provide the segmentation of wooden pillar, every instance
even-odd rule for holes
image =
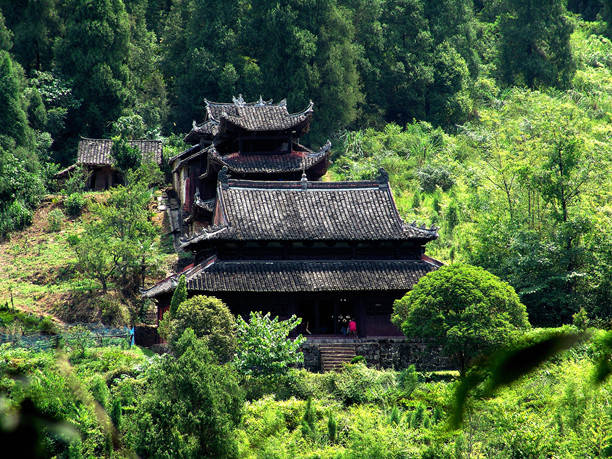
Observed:
[[[318,298],[317,298],[314,303],[315,311],[315,319],[314,330],[316,330],[317,331],[312,333],[318,334],[320,329],[320,302]]]
[[[359,337],[367,337],[367,322],[366,305],[364,299],[360,296],[358,301],[357,310],[357,317],[358,319],[357,324],[358,330],[357,330]]]
[[[339,308],[338,305],[338,298],[334,298],[333,307],[333,333],[335,334],[339,334],[338,323]]]

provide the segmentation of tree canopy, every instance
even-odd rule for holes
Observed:
[[[471,359],[482,353],[508,343],[520,332],[530,327],[525,307],[512,287],[481,268],[462,264],[456,264],[442,267],[422,278],[413,289],[401,299],[395,301],[392,320],[407,336],[427,338],[442,346],[445,353],[455,359],[459,367],[463,371]]]

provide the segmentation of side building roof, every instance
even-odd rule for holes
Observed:
[[[218,202],[214,219],[217,224],[183,242],[182,248],[188,250],[194,249],[200,242],[211,240],[294,240],[326,241],[333,240],[399,240],[414,239],[424,243],[438,237],[435,227],[427,228],[405,223],[399,215],[385,174],[377,181],[337,182],[283,181],[254,181],[227,179],[225,167],[219,175],[217,195]]]
[[[96,139],[82,138],[79,142],[78,151],[77,164],[92,165],[112,165],[114,161],[112,155],[113,140],[109,139]],[[163,146],[161,140],[131,140],[127,143],[132,147],[136,148],[141,151],[143,160],[150,160],[155,162],[161,164]]]

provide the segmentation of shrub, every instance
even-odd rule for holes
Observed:
[[[387,397],[395,388],[395,377],[393,372],[384,372],[369,368],[360,362],[359,364],[354,364],[345,365],[342,371],[336,374],[333,383],[333,389],[334,395],[346,405],[353,404],[367,403],[384,401]]]
[[[173,294],[170,305],[170,309],[169,309],[171,316],[175,316],[177,311],[179,306],[187,299],[187,293],[185,276],[181,275],[177,286]]]
[[[48,231],[52,232],[56,232],[60,230],[62,226],[62,222],[65,217],[64,213],[59,209],[55,209],[50,211],[48,215]]]
[[[22,229],[31,224],[32,218],[32,213],[24,204],[19,201],[12,201],[4,211],[0,211],[0,237],[4,237],[9,233],[13,231]]]
[[[86,205],[87,201],[83,194],[79,193],[73,193],[67,197],[64,201],[64,206],[69,216],[76,217],[81,215],[82,211]]]
[[[227,363],[233,358],[236,347],[236,339],[234,335],[235,319],[225,304],[217,298],[199,295],[181,303],[176,312],[171,318],[169,329],[169,344],[174,352],[179,351],[177,344],[181,334],[190,327],[198,338],[203,338],[207,346],[216,356],[220,363]]]
[[[328,425],[327,423],[328,431],[328,436],[329,440],[331,443],[335,443],[337,439],[337,431],[338,429],[337,422],[332,412],[330,411],[328,418]]]
[[[511,342],[520,332],[530,328],[525,306],[520,303],[518,296],[512,287],[484,269],[467,265],[457,264],[443,267],[423,277],[412,290],[401,299],[395,301],[392,320],[406,335],[433,339],[435,343],[443,346],[443,353],[454,358],[462,373],[468,361],[480,353]]]
[[[86,188],[88,183],[91,176],[90,170],[86,167],[78,163],[72,172],[64,183],[62,193],[68,196],[77,193],[77,194],[83,192]]]
[[[125,139],[118,137],[113,138],[112,155],[114,159],[114,165],[123,172],[130,170],[134,170],[140,167],[142,160],[142,154],[138,148],[132,147]]]
[[[288,337],[291,331],[302,322],[296,315],[285,321],[279,320],[278,317],[270,318],[270,312],[264,315],[260,312],[251,312],[249,322],[244,321],[239,315],[237,319],[237,338],[238,344],[235,363],[240,372],[246,375],[284,375],[292,365],[297,365],[303,362],[303,355],[298,349],[306,339],[299,334],[293,341]]]
[[[97,374],[92,379],[90,383],[90,390],[95,400],[106,410],[109,406],[110,392],[105,380],[101,375]]]
[[[52,319],[48,316],[46,316],[39,322],[38,327],[41,333],[46,334],[56,334],[57,332],[57,328],[55,324]]]
[[[150,388],[141,399],[135,411],[135,419],[132,427],[137,455],[144,457],[233,457],[237,455],[237,443],[234,429],[240,420],[243,402],[242,393],[238,385],[236,372],[228,365],[218,365],[216,358],[208,348],[203,339],[197,339],[193,330],[186,330],[176,343],[181,352],[178,357],[167,356],[151,369],[149,378]]]
[[[409,398],[416,387],[418,383],[418,376],[415,369],[415,365],[410,365],[408,368],[404,369],[398,373],[397,378],[398,387],[402,391],[402,395]]]
[[[444,191],[448,191],[455,183],[455,181],[451,174],[446,168],[438,166],[427,165],[418,172],[418,176],[420,184],[422,190],[428,193],[433,193],[436,189],[436,187],[440,187]]]

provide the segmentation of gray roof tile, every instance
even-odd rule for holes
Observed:
[[[373,291],[410,290],[422,276],[437,269],[437,265],[421,260],[254,260],[230,261],[217,260],[213,258],[184,272],[188,291],[208,293],[223,292],[318,292],[341,291]],[[178,274],[159,283],[144,293],[144,297],[153,297],[172,290],[177,286]]]
[[[111,139],[92,139],[84,138],[79,141],[77,163],[88,165],[112,165],[114,161],[111,154],[113,142]],[[127,143],[133,147],[137,148],[142,152],[143,160],[152,160],[159,164],[161,163],[162,153],[162,140],[132,140]]]

